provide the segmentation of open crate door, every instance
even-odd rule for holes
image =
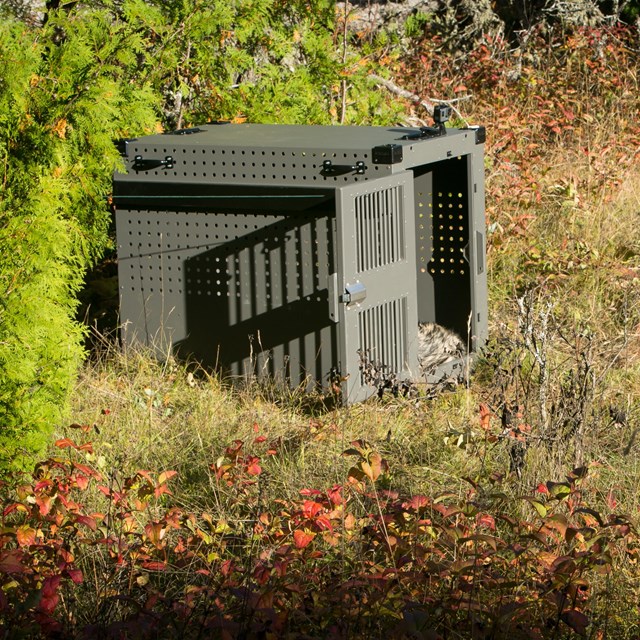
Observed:
[[[342,358],[340,372],[344,380],[342,390],[346,403],[357,402],[373,394],[375,389],[368,385],[360,369],[362,358],[384,368],[385,372],[395,374],[399,380],[417,377],[417,300],[415,232],[413,217],[413,173],[408,171],[391,176],[350,185],[337,189],[337,236],[339,261],[335,284],[333,316],[338,323]]]

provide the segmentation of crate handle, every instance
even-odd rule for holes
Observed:
[[[157,159],[145,159],[140,155],[136,155],[134,158],[133,169],[137,171],[147,171],[155,168],[162,167],[166,169],[172,169],[174,166],[174,160],[172,156],[166,156],[163,160]]]

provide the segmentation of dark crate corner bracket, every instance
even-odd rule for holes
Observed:
[[[125,171],[114,176],[122,328],[126,344],[143,343],[163,354],[172,351],[198,359],[205,365],[236,377],[273,377],[292,387],[326,388],[340,380],[344,402],[359,401],[375,393],[361,373],[362,355],[392,371],[399,380],[419,378],[417,343],[419,322],[435,322],[458,334],[474,351],[484,344],[487,332],[483,154],[484,128],[446,129],[442,123],[433,128],[337,127],[214,123],[165,135],[152,135],[122,142]]]

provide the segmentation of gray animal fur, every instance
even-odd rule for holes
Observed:
[[[462,357],[466,352],[466,347],[457,334],[437,324],[431,323],[419,323],[418,334],[418,361],[422,374],[431,374],[440,366]]]

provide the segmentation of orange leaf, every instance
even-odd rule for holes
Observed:
[[[246,470],[249,475],[259,475],[262,471],[262,470],[259,464],[259,457],[252,457],[248,462]]]
[[[52,127],[52,132],[56,134],[60,139],[66,139],[67,123],[66,119],[62,118],[56,122]]]
[[[307,547],[311,542],[314,538],[316,534],[305,529],[306,530],[295,530],[293,535],[296,548],[301,549]]]
[[[361,467],[364,474],[374,483],[380,475],[382,471],[382,458],[379,453],[374,452],[370,454],[368,461],[364,461],[361,463]]]
[[[157,547],[161,546],[161,541],[164,536],[165,531],[160,523],[150,523],[145,526],[145,532],[150,541]]]
[[[61,438],[63,439],[59,439],[55,442],[55,446],[62,449],[70,447],[77,448],[77,446],[71,439],[67,438]]]
[[[42,496],[37,496],[35,500],[38,507],[41,515],[46,515],[50,512],[51,508],[54,498],[54,496],[44,495],[40,495]]]
[[[75,477],[76,484],[79,489],[84,491],[87,487],[90,479],[86,476],[82,474],[77,474]]]
[[[142,568],[152,571],[164,571],[167,567],[165,562],[159,561],[148,561],[141,564]]]
[[[158,478],[158,484],[163,484],[169,480],[170,479],[177,475],[178,472],[173,470],[167,470],[169,471],[165,471],[161,472]]]
[[[17,541],[20,546],[29,546],[34,544],[36,540],[36,530],[31,527],[27,525],[22,525],[16,529],[16,535]]]

